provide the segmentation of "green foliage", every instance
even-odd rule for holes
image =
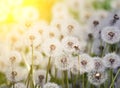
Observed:
[[[0,85],[1,85],[7,82],[7,81],[6,77],[4,73],[0,72]]]

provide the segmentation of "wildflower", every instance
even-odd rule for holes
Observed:
[[[56,56],[55,61],[55,65],[57,69],[62,70],[67,70],[71,68],[73,64],[72,59],[68,54],[62,53],[64,54],[62,54],[58,56]]]
[[[19,64],[22,60],[21,54],[17,51],[11,51],[8,56],[9,64],[11,65],[15,64]]]
[[[103,59],[104,65],[109,68],[113,68],[114,69],[120,66],[120,57],[115,53],[109,53],[105,55]]]
[[[76,37],[71,37],[70,36],[63,38],[62,43],[62,44],[64,48],[64,51],[67,52],[74,54],[78,54],[83,51],[83,48],[85,47],[82,47],[79,41]]]
[[[45,88],[59,88],[59,86],[55,83],[47,83],[42,87]]]
[[[27,46],[35,45],[34,46],[34,47],[39,46],[37,45],[41,44],[42,40],[41,42],[41,36],[35,31],[31,29],[32,30],[27,31],[25,34],[24,39],[25,37],[24,41]]]
[[[116,43],[120,41],[120,31],[117,27],[113,27],[111,26],[109,27],[105,27],[101,32],[101,34],[102,40],[106,42],[107,43],[112,44]]]
[[[36,70],[34,73],[34,79],[36,84],[42,87],[45,83],[46,75],[46,71],[44,70]],[[50,75],[48,73],[48,81],[50,81]]]
[[[44,42],[42,46],[42,49],[45,54],[45,55],[50,56],[54,56],[58,55],[62,53],[62,49],[63,49],[61,44],[60,41],[55,38],[51,39],[49,39]]]
[[[88,72],[94,69],[94,63],[92,58],[87,54],[81,54],[79,55],[80,59],[79,63],[80,65],[80,72],[84,73],[82,72]]]
[[[105,68],[102,58],[96,57],[93,58],[94,62],[94,69],[100,71],[104,71],[105,69]]]
[[[81,38],[82,37],[82,33],[81,28],[79,24],[76,20],[72,19],[71,19],[64,21],[63,28],[62,27],[62,32],[64,35],[77,37]]]
[[[103,83],[107,80],[107,73],[104,71],[98,71],[94,70],[88,73],[88,78],[89,82],[97,86],[98,85],[99,85]]]
[[[7,71],[6,72],[6,78],[11,82],[16,82],[26,79],[27,72],[25,68],[24,70],[22,67],[13,67],[15,68],[11,68]]]

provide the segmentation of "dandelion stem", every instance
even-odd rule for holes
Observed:
[[[74,88],[73,77],[72,72],[70,72],[71,78],[72,88]]]
[[[66,84],[66,87],[64,88],[69,88],[69,84],[68,75],[68,71],[64,71],[65,80]]]
[[[55,69],[55,81],[57,78],[57,71],[58,71],[56,67]]]
[[[31,84],[33,87],[34,88],[33,76],[34,64],[34,53],[33,44],[33,42],[31,46],[32,50],[32,60],[31,73],[31,81],[32,83]]]
[[[62,88],[64,88],[64,72],[62,72]]]
[[[120,68],[119,68],[115,76],[112,81],[112,82],[110,86],[110,88],[112,88],[112,86],[113,86],[116,79],[120,72]]]
[[[51,57],[50,55],[47,67],[46,78],[46,84],[48,80],[48,74],[50,69]]]
[[[82,77],[83,81],[82,79],[82,88],[85,88],[85,84],[84,83],[85,79],[84,75],[85,76],[83,73]]]

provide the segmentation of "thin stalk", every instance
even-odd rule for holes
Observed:
[[[71,71],[70,74],[71,78],[72,88],[74,88],[73,77],[73,75]]]
[[[62,72],[62,88],[66,88],[64,86],[64,72]]]
[[[82,78],[82,88],[85,88],[85,84],[84,83],[85,79],[85,75],[83,73]]]
[[[46,82],[47,84],[48,78],[48,74],[50,69],[51,57],[50,55],[47,68],[46,77],[45,83]]]
[[[111,78],[110,81],[112,85],[113,79],[113,70],[111,68],[110,73]],[[115,87],[110,87],[113,88]]]
[[[113,86],[116,79],[120,72],[120,67],[112,81],[111,86],[110,84],[110,88],[112,88],[112,86]]]
[[[64,71],[65,80],[66,84],[66,88],[69,88],[69,83],[68,76],[68,72],[66,71]]]
[[[56,67],[55,69],[55,81],[57,78],[57,71],[58,71]]]
[[[33,88],[34,88],[34,84],[33,77],[34,65],[34,53],[33,44],[33,42],[31,46],[32,50],[32,60],[31,73],[31,81],[32,83],[31,84]]]

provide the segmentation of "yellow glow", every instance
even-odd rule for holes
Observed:
[[[37,8],[37,9],[40,14],[39,19],[44,20],[50,21],[51,17],[51,9],[53,5],[57,0],[0,0],[0,6],[2,6],[2,8],[0,8],[0,22],[9,23],[14,22],[14,18],[16,22],[16,18],[18,18],[18,21],[23,15],[23,18],[27,16],[26,13],[30,16],[30,13],[34,10],[30,8],[32,11],[30,12],[29,8],[26,7],[32,7]],[[36,13],[34,14],[31,15],[34,15],[33,17],[34,19],[35,15],[36,14],[36,16],[36,18],[38,14],[34,11],[33,13]],[[23,10],[23,13],[20,11]],[[3,9],[7,9],[7,11],[5,10]]]
[[[5,37],[10,30],[13,30],[9,27],[7,26],[10,25],[15,23],[26,19],[27,21],[30,17],[30,20],[46,20],[48,23],[51,19],[51,9],[53,5],[54,4],[59,0],[0,0],[0,40],[2,40],[1,38]],[[3,28],[3,26],[6,26],[6,27]]]

